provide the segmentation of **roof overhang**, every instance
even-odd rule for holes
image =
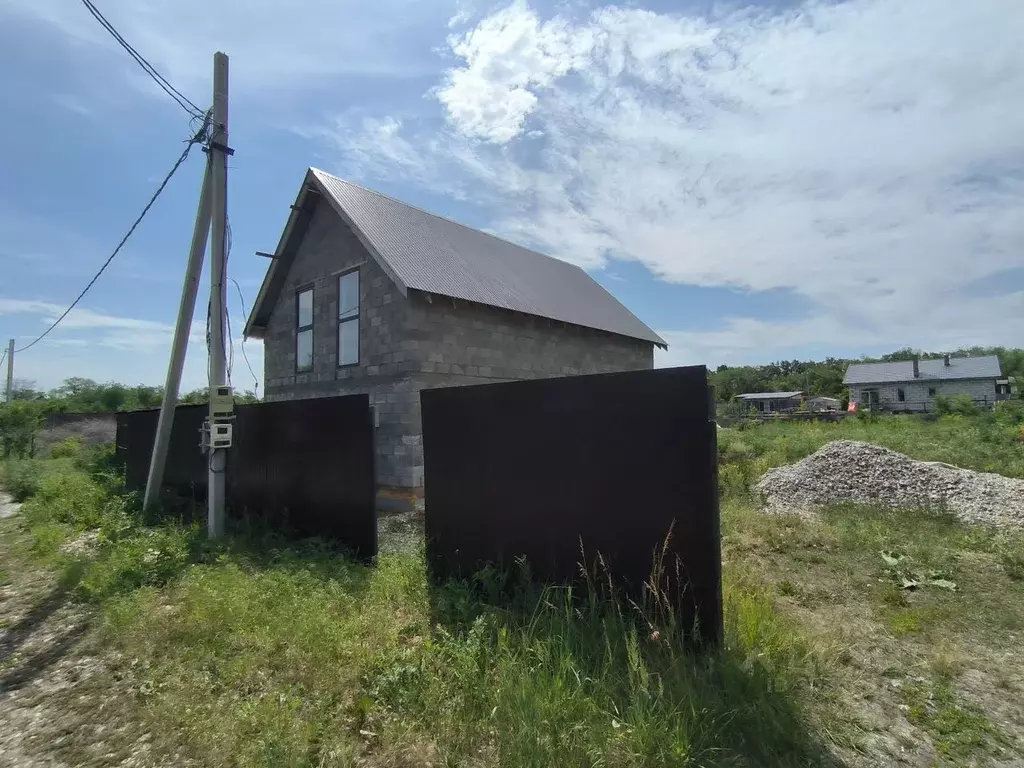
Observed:
[[[408,294],[408,288],[397,276],[331,194],[323,187],[315,169],[309,168],[307,172],[279,241],[244,329],[244,338],[263,338],[272,313],[285,280],[308,229],[317,206],[324,200],[328,201],[332,208],[352,231],[370,255],[393,281],[403,296]]]
[[[296,253],[307,231],[321,196],[320,192],[310,184],[310,174],[308,173],[292,206],[291,211],[272,258],[244,328],[244,338],[263,338],[274,306]]]

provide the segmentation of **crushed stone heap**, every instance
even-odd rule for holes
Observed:
[[[841,440],[828,443],[815,453],[796,463],[770,470],[761,478],[756,487],[767,513],[812,515],[814,508],[836,503],[849,502],[897,508],[931,508],[947,510],[964,522],[1010,527],[1024,527],[1024,480],[1009,478],[997,474],[976,472],[937,462],[917,461],[903,454],[863,442]]]

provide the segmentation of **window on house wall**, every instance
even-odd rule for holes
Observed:
[[[296,369],[301,372],[311,370],[313,366],[313,288],[308,288],[298,292],[297,296],[296,319]]]
[[[929,397],[935,397],[936,395],[936,388],[930,388],[929,387],[928,392]]]
[[[897,398],[899,402],[905,402],[905,391],[902,389],[897,389]]]
[[[360,302],[359,271],[355,270],[339,276],[338,309],[338,352],[337,357],[339,366],[354,365],[359,363],[359,320]]]

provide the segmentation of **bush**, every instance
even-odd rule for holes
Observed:
[[[4,458],[30,458],[34,457],[36,433],[44,420],[45,407],[38,403],[26,401],[16,401],[0,406],[0,445]]]
[[[99,552],[93,561],[87,565],[77,586],[79,594],[88,599],[98,599],[114,594],[128,592],[144,586],[161,587],[176,577],[191,560],[199,538],[199,525],[188,527],[169,525],[151,529],[134,528],[134,520],[128,515],[120,515],[109,509],[101,528]]]
[[[979,409],[970,396],[966,395],[957,395],[952,397],[939,395],[934,398],[934,409],[937,414],[942,415],[951,415],[974,416],[979,414]]]
[[[4,480],[6,488],[16,502],[22,502],[34,495],[38,487],[40,479],[43,473],[42,462],[36,460],[26,459],[10,461],[6,464],[4,470]]]
[[[99,527],[108,495],[95,481],[83,473],[74,471],[43,474],[33,495],[23,505],[22,512],[31,524],[48,523],[61,523],[78,530]]]
[[[50,448],[50,457],[54,459],[65,458],[75,459],[82,453],[82,444],[80,440],[72,436],[70,436],[54,444]]]
[[[1013,425],[1024,424],[1024,401],[1020,400],[1005,400],[1000,401],[995,404],[994,412],[997,422],[1008,425]]]

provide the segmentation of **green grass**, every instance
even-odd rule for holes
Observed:
[[[688,654],[671,619],[653,626],[638,622],[630,608],[594,599],[573,600],[555,588],[522,599],[519,611],[484,606],[463,583],[428,590],[422,552],[391,554],[372,570],[321,551],[282,550],[268,558],[263,547],[257,552],[228,549],[211,562],[193,565],[169,589],[142,589],[107,604],[108,632],[134,657],[149,659],[148,688],[161,692],[153,707],[157,719],[174,722],[212,765],[337,765],[371,753],[378,762],[516,765],[698,765],[721,759],[760,765],[798,765],[819,760],[823,749],[811,733],[812,720],[804,705],[821,678],[822,663],[789,622],[774,612],[767,594],[732,586],[727,592],[728,649],[707,659]]]
[[[146,526],[100,468],[87,473],[64,466],[59,473],[44,472],[23,514],[38,561],[61,570],[73,595],[97,607],[102,644],[119,652],[118,677],[129,685],[135,728],[208,766],[704,766],[854,765],[882,765],[897,754],[934,755],[938,764],[955,765],[1024,757],[1024,724],[994,713],[1006,697],[1019,696],[1024,666],[1008,638],[1024,633],[1024,536],[962,525],[945,515],[849,507],[828,508],[818,521],[760,515],[746,496],[746,485],[722,473],[725,645],[721,652],[700,656],[687,651],[676,619],[656,605],[634,606],[554,587],[519,592],[511,603],[488,603],[479,593],[494,587],[494,574],[481,574],[478,584],[429,585],[421,547],[389,549],[372,568],[350,561],[318,542],[288,543],[269,535],[233,536],[213,547],[185,524]],[[791,461],[838,436],[872,440],[923,458],[974,457],[975,466],[1002,458],[1001,442],[982,438],[983,429],[954,417],[933,422],[897,418],[841,425],[777,424],[721,433],[723,470]],[[95,531],[95,548],[69,555],[65,546],[87,530]],[[885,745],[896,722],[910,729],[896,747]],[[908,575],[921,582],[915,590],[902,588]]]
[[[101,611],[103,642],[123,653],[145,726],[171,732],[208,766],[296,766],[364,763],[522,766],[579,765],[804,765],[826,761],[828,738],[815,728],[827,709],[811,707],[828,699],[827,662],[790,621],[773,610],[771,597],[752,582],[729,582],[726,591],[726,648],[712,655],[695,655],[685,646],[683,629],[664,605],[637,606],[599,597],[598,587],[578,594],[556,587],[522,591],[502,607],[482,601],[477,588],[493,589],[494,574],[481,574],[481,583],[429,586],[421,547],[385,554],[373,568],[354,563],[314,541],[292,546],[274,537],[227,539],[217,547],[201,542],[195,529],[178,525],[144,526],[125,497],[110,493],[107,482],[68,468],[45,476],[22,508],[37,558],[64,572],[62,583]],[[65,547],[87,530],[95,531],[95,548],[69,555]]]
[[[830,441],[844,439],[870,442],[925,461],[939,461],[978,471],[992,472],[1011,477],[1024,478],[1024,446],[1021,421],[1024,417],[1024,409],[1004,408],[998,411],[972,416],[923,417],[912,415],[884,415],[867,418],[846,418],[838,422],[805,422],[783,421],[760,423],[752,422],[718,432],[720,480],[724,494],[734,498],[747,497],[753,485],[769,468],[793,463],[813,453]]]
[[[903,690],[903,695],[909,709],[908,720],[935,735],[935,747],[942,756],[952,761],[959,761],[969,758],[992,742],[1005,743],[999,731],[978,707],[964,702],[957,694],[954,687],[949,681],[940,679],[936,681],[925,681],[906,686]]]

